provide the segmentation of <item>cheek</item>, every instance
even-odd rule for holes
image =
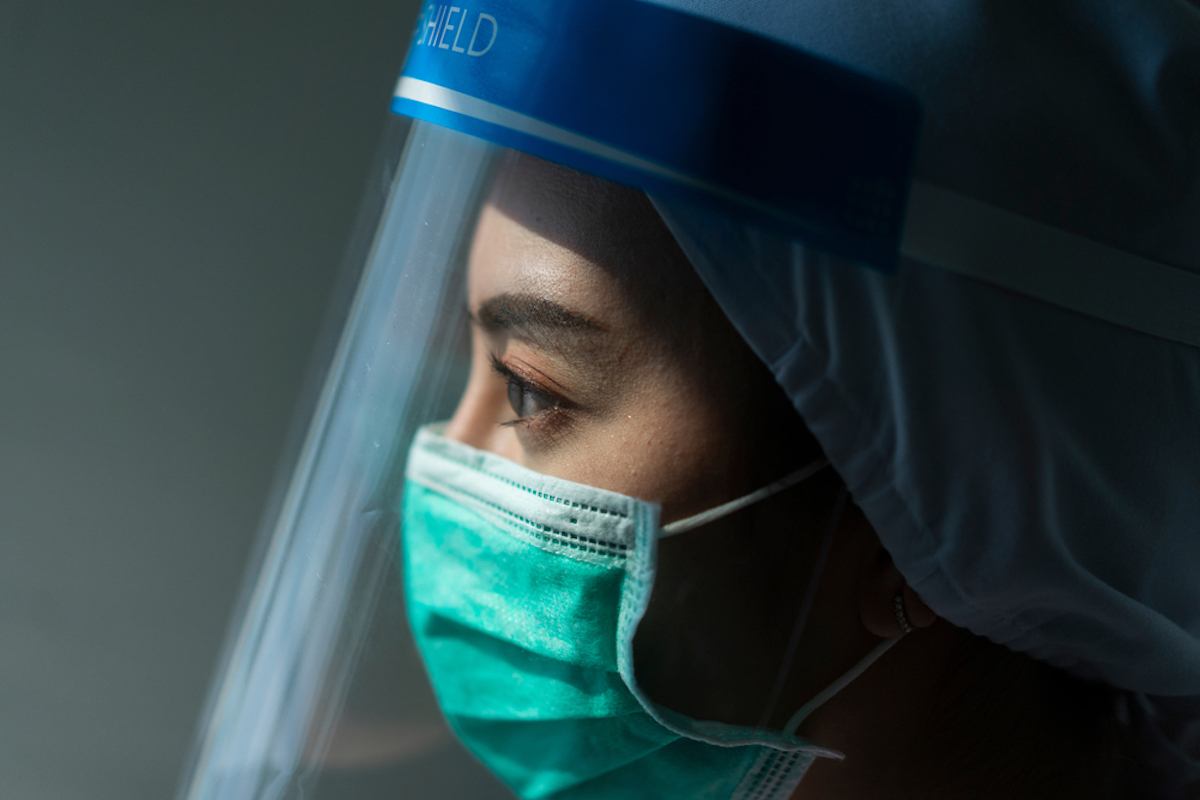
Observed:
[[[745,458],[737,441],[723,435],[722,431],[709,425],[680,424],[677,419],[672,419],[654,436],[640,437],[647,446],[633,457],[639,462],[635,468],[642,479],[633,494],[642,494],[662,505],[662,523],[667,523],[690,516],[733,499],[751,490],[745,480]]]
[[[659,402],[647,406],[648,412],[640,421],[636,415],[629,421],[643,448],[630,453],[641,462],[644,478],[643,491],[654,494],[653,499],[663,505],[663,523],[689,516],[735,498],[753,488],[746,485],[747,455],[745,437],[741,435],[741,415],[726,402],[728,398],[711,390],[710,382],[696,380],[695,374],[677,369],[673,374],[663,374],[651,389],[659,396]]]
[[[751,491],[745,408],[738,407],[728,392],[715,391],[713,381],[696,379],[694,372],[682,368],[669,359],[628,351],[621,364],[627,375],[633,375],[605,413],[579,418],[555,446],[532,452],[523,447],[516,427],[500,427],[499,422],[513,417],[504,380],[496,376],[487,358],[487,346],[476,333],[469,383],[445,433],[448,437],[494,453],[542,473],[661,504],[664,523],[695,514]]]
[[[686,383],[660,373],[630,393],[617,414],[575,441],[567,452],[534,468],[565,478],[655,502],[663,507],[663,522],[669,522],[710,508],[748,491],[744,444],[733,421],[724,418],[724,410],[697,392],[687,390]]]

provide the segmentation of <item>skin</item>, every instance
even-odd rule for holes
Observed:
[[[732,498],[748,480],[744,470],[711,470],[707,461],[718,454],[739,465],[747,462],[747,445],[727,421],[737,402],[730,392],[712,391],[695,367],[703,353],[688,354],[684,334],[664,335],[648,309],[667,287],[636,279],[633,263],[622,263],[627,246],[663,244],[646,238],[659,231],[631,230],[629,242],[595,242],[589,237],[588,221],[625,229],[628,215],[597,198],[593,208],[560,202],[563,198],[533,188],[545,167],[527,165],[500,186],[481,216],[470,258],[469,303],[475,324],[471,376],[446,435],[504,456],[540,472],[662,503],[665,521],[710,508],[714,498]],[[588,322],[573,326],[529,321],[528,304],[551,303]],[[520,416],[509,401],[509,378],[493,369],[491,355],[528,387],[525,413]],[[631,291],[646,299],[646,303],[629,303]],[[728,365],[735,362],[724,353],[716,354]]]
[[[445,435],[550,475],[659,503],[663,522],[681,519],[752,491],[821,457],[819,448],[772,379],[732,329],[643,195],[521,155],[503,167],[479,221],[469,261],[468,304],[474,323],[470,380]],[[850,668],[885,638],[902,634],[892,608],[901,593],[910,623],[917,629],[808,719],[798,734],[847,754],[844,762],[818,758],[793,798],[1072,796],[1070,789],[1048,784],[1015,795],[998,779],[960,794],[936,791],[928,776],[944,772],[938,736],[928,712],[950,694],[964,702],[1000,692],[1028,693],[1036,677],[1028,661],[943,622],[907,587],[865,517],[852,503],[835,515],[842,484],[828,468],[795,488],[719,523],[660,543],[660,570],[650,607],[634,642],[638,680],[656,702],[697,718],[781,728],[794,711]],[[811,613],[773,704],[772,693],[821,542],[832,524],[832,542]],[[1023,702],[988,717],[1000,736],[1019,737],[1042,720]],[[983,664],[1016,657],[1003,685],[976,681],[981,668],[965,654],[984,651]]]

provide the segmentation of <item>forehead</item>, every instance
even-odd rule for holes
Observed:
[[[523,154],[514,154],[498,171],[489,194],[488,203],[522,226],[598,262],[612,262],[635,255],[639,248],[670,237],[650,202],[642,192]]]
[[[507,162],[498,174],[477,227],[470,258],[470,301],[473,308],[497,294],[520,292],[540,296],[591,316],[616,320],[648,314],[669,285],[683,290],[677,274],[681,268],[690,273],[690,267],[645,194],[524,155]]]
[[[476,310],[489,299],[508,294],[533,295],[597,319],[619,317],[625,312],[625,304],[618,285],[596,263],[565,244],[550,239],[516,221],[490,203],[482,212],[471,251],[469,279],[469,303]]]

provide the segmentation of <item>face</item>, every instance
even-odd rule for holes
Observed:
[[[745,424],[757,390],[778,392],[708,295],[643,194],[522,156],[502,174],[481,217],[470,256],[469,305],[474,323],[472,377],[446,435],[504,456],[540,472],[662,504],[664,522],[692,514],[747,491],[762,471],[783,470],[775,461],[760,470],[751,469],[749,456],[761,434]]]
[[[694,514],[754,490],[816,459],[821,452],[773,379],[725,319],[643,194],[521,155],[503,168],[479,220],[469,262],[468,303],[473,322],[471,378],[445,435],[547,474],[659,503],[664,523]],[[638,678],[654,700],[694,717],[756,725],[774,681],[837,489],[836,477],[825,474],[793,491],[705,529],[660,542],[660,568],[650,608],[634,642]],[[800,682],[818,683],[834,667],[818,664]],[[837,624],[817,619],[813,629]]]

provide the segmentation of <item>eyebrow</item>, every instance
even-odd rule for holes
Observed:
[[[472,317],[483,330],[490,334],[507,334],[544,346],[548,344],[545,340],[561,332],[584,333],[606,332],[606,328],[594,319],[566,308],[546,298],[531,294],[517,293],[504,293],[487,299],[481,303],[477,312]]]

